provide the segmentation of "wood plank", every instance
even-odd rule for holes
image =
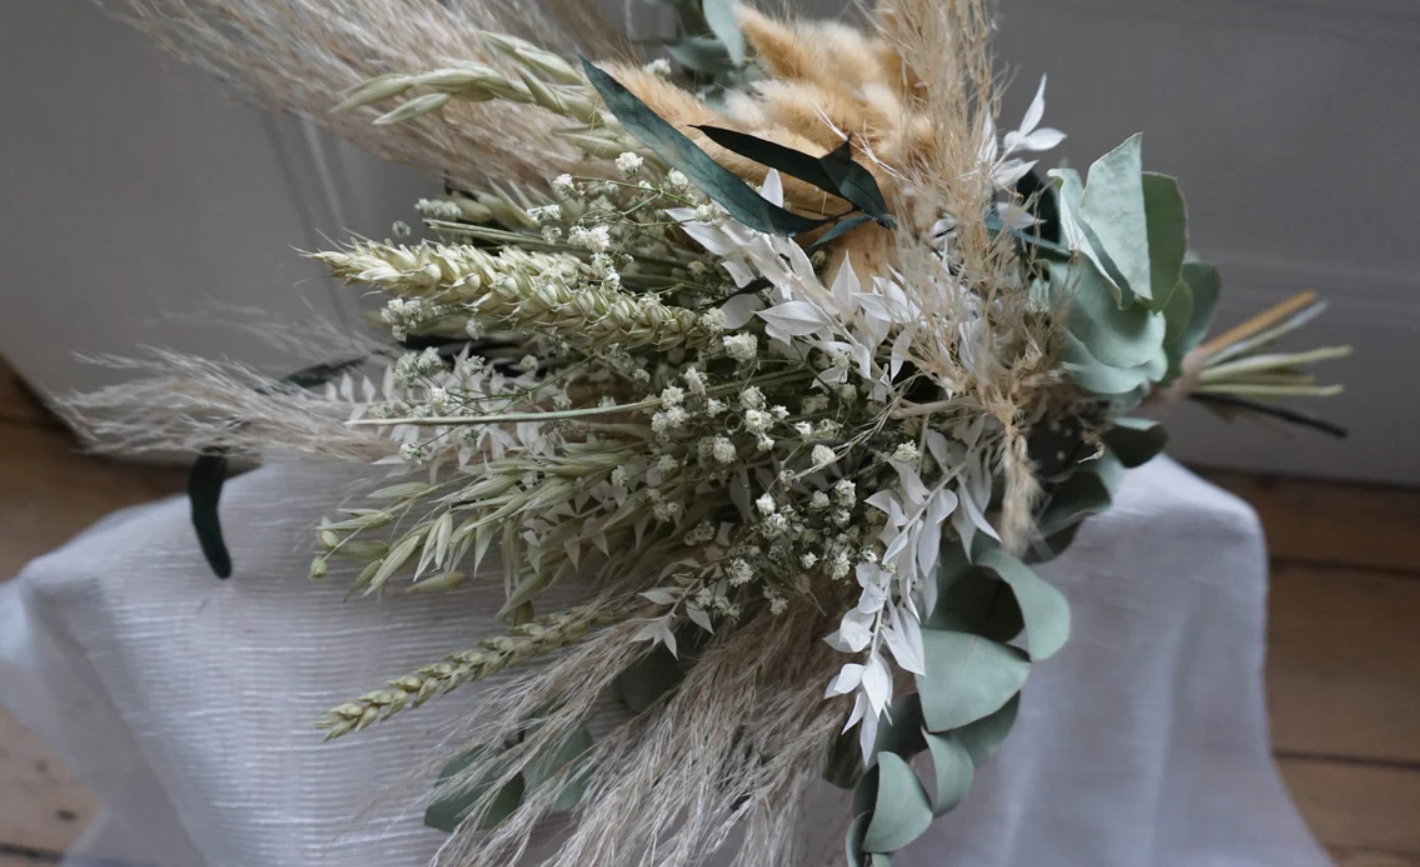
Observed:
[[[1336,867],[1420,867],[1420,855],[1412,855],[1356,848],[1352,847],[1328,847],[1328,852],[1335,863]]]
[[[186,474],[180,469],[125,464],[82,454],[69,432],[62,428],[0,422],[0,520],[0,581],[13,576],[29,559],[49,551],[112,510],[182,490]],[[71,776],[35,735],[26,731],[0,707],[0,842],[39,850],[62,851],[77,837],[94,813],[97,804],[82,784]],[[14,866],[0,858],[0,867]]]
[[[1325,845],[1365,849],[1420,856],[1420,771],[1298,758],[1283,758],[1277,762],[1283,778],[1296,804],[1316,837]]]
[[[25,729],[4,709],[0,707],[0,842],[24,848],[58,852],[68,847],[97,812],[98,802],[88,791],[43,744],[38,737]]]
[[[0,421],[18,421],[22,422],[52,424],[54,419],[35,396],[13,371],[3,357],[0,357]]]
[[[1420,572],[1420,491],[1214,472],[1205,475],[1215,483],[1248,501],[1258,511],[1266,531],[1269,550],[1274,557]]]
[[[1269,610],[1267,687],[1274,745],[1279,751],[1420,763],[1420,578],[1301,568],[1283,566],[1273,572]]]
[[[13,576],[27,561],[56,547],[104,515],[121,507],[152,500],[184,489],[186,472],[179,468],[123,463],[80,453],[71,433],[63,429],[0,424],[0,498],[0,581]]]

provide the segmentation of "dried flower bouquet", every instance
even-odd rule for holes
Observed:
[[[1320,311],[1309,295],[1209,343],[1219,273],[1188,251],[1184,201],[1175,179],[1143,170],[1139,135],[1079,171],[1037,167],[1065,134],[1044,126],[1045,80],[1017,129],[999,131],[989,9],[977,0],[894,0],[864,26],[778,20],[716,0],[677,2],[681,36],[667,47],[675,63],[572,62],[574,49],[612,54],[611,40],[567,8],[334,0],[163,0],[137,4],[143,23],[171,47],[388,155],[439,170],[451,181],[448,197],[419,202],[431,241],[368,241],[310,254],[343,281],[383,292],[387,340],[276,382],[234,366],[163,356],[146,380],[74,399],[73,407],[127,447],[181,446],[205,453],[194,473],[194,520],[214,567],[231,571],[215,515],[226,454],[281,450],[362,462],[405,476],[321,524],[312,578],[340,559],[362,563],[351,593],[438,592],[471,582],[486,605],[496,560],[507,634],[465,649],[430,648],[432,662],[333,709],[319,722],[331,738],[358,731],[473,680],[501,676],[470,710],[468,733],[431,794],[426,821],[456,834],[440,856],[455,864],[510,863],[549,815],[570,811],[574,825],[550,865],[611,865],[655,842],[655,864],[693,864],[737,833],[741,866],[795,863],[801,795],[819,776],[855,790],[845,849],[849,864],[881,865],[965,797],[974,773],[1009,733],[1029,673],[1067,643],[1071,617],[1065,597],[1030,568],[1062,552],[1083,520],[1106,509],[1123,474],[1161,451],[1164,430],[1135,411],[1193,395],[1227,411],[1272,411],[1254,398],[1328,393],[1298,368],[1345,352],[1271,353],[1270,344]],[[610,695],[630,709],[622,725],[593,740],[585,718]],[[580,607],[546,611],[541,594],[569,582],[586,588]],[[908,763],[926,753],[926,786]],[[494,30],[544,33],[541,44]]]

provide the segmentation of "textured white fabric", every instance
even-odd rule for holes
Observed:
[[[225,583],[211,578],[196,547],[181,498],[119,513],[27,568],[18,581],[0,587],[0,700],[49,741],[104,800],[107,812],[80,845],[89,854],[169,867],[415,867],[424,863],[444,839],[384,792],[420,754],[424,739],[478,698],[470,686],[351,738],[325,745],[310,725],[323,710],[497,629],[477,593],[342,602],[347,576],[309,583],[310,528],[349,481],[348,469],[301,465],[267,467],[229,483],[222,510],[237,574]],[[1162,458],[1130,475],[1113,511],[1087,525],[1068,554],[1042,571],[1071,598],[1075,633],[1065,650],[1031,674],[1017,727],[998,756],[981,770],[966,802],[895,860],[902,867],[1224,867],[1327,864],[1281,788],[1267,748],[1262,676],[1266,573],[1260,529],[1248,507]],[[826,788],[806,832],[834,835],[842,800]],[[842,860],[836,839],[824,839],[829,864]]]

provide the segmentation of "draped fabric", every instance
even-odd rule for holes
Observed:
[[[116,513],[0,587],[0,700],[53,747],[102,799],[106,808],[74,852],[161,867],[386,867],[424,865],[447,837],[423,826],[415,800],[429,783],[406,775],[448,723],[477,704],[479,687],[472,684],[361,733],[325,745],[312,724],[322,711],[498,631],[494,601],[474,591],[342,601],[349,576],[335,573],[319,584],[306,579],[315,522],[351,490],[351,468],[291,463],[269,466],[229,483],[221,511],[237,573],[225,582],[210,576],[192,535],[186,501],[175,499]],[[1247,506],[1164,458],[1129,474],[1113,510],[1088,522],[1067,554],[1040,570],[1071,599],[1074,635],[1065,649],[1030,674],[1017,727],[998,755],[981,769],[966,802],[895,859],[899,867],[1321,867],[1328,864],[1287,798],[1270,758],[1262,689],[1267,564],[1259,524]],[[814,798],[804,829],[818,864],[840,864],[843,797],[826,786]],[[546,608],[575,600],[575,587],[553,589]]]

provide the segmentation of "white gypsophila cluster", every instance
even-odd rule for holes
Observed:
[[[866,753],[876,735],[877,722],[892,701],[891,661],[904,671],[923,674],[922,612],[930,609],[943,530],[949,519],[967,546],[976,531],[996,535],[982,513],[991,495],[982,452],[971,450],[980,434],[978,427],[969,444],[953,443],[939,431],[927,430],[922,437],[930,453],[925,458],[913,441],[900,441],[887,449],[883,460],[890,473],[879,488],[862,499],[882,520],[867,549],[807,551],[816,567],[822,562],[832,576],[855,574],[861,595],[827,641],[841,652],[862,656],[862,662],[848,662],[828,687],[828,695],[854,693],[856,702],[848,726],[858,725]],[[711,224],[696,209],[671,209],[688,235],[717,256],[739,287],[761,278],[771,285],[762,293],[737,295],[722,307],[731,332],[721,341],[727,354],[744,364],[760,355],[757,339],[737,330],[758,319],[770,341],[768,351],[799,358],[823,358],[814,387],[845,389],[836,398],[854,397],[861,388],[869,401],[884,401],[893,391],[893,379],[909,360],[907,350],[923,320],[922,312],[907,289],[881,276],[869,288],[861,285],[850,262],[841,265],[831,285],[824,286],[807,254],[791,240],[752,230],[720,215]],[[842,519],[859,500],[852,481],[844,479],[831,495],[809,498],[807,513]],[[761,533],[770,539],[790,531],[797,517],[766,495],[755,501]],[[752,393],[745,392],[744,428],[758,436],[771,416]],[[782,205],[782,184],[772,171],[761,190],[769,201]],[[811,465],[821,467],[837,462],[833,448],[810,449]],[[811,438],[816,429],[800,422],[794,432],[800,439]],[[1034,139],[1022,144],[1011,137],[1012,149],[1034,145]]]

